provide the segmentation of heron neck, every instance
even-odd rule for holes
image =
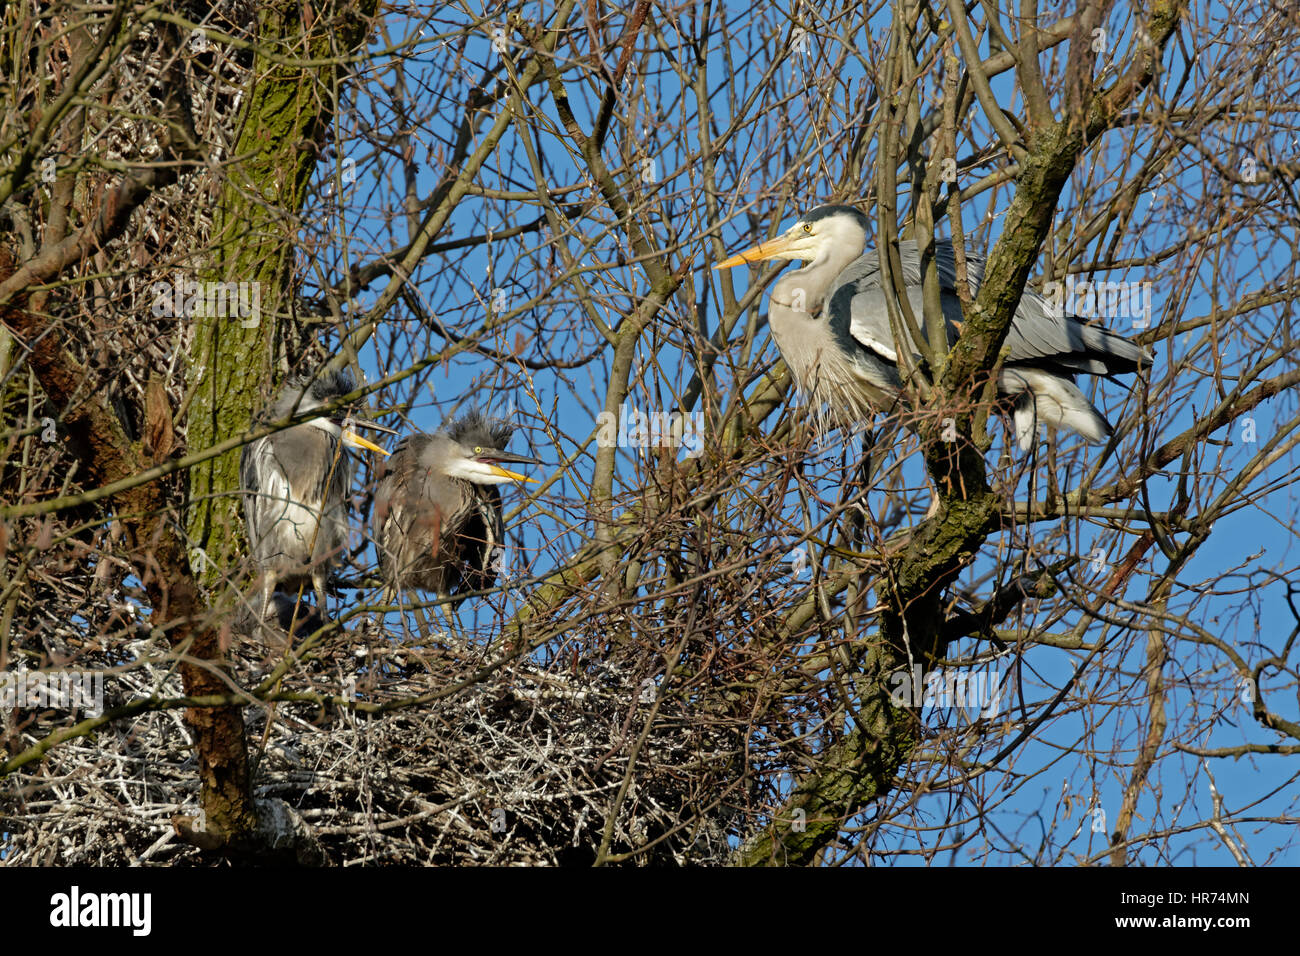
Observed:
[[[822,308],[827,293],[838,275],[853,261],[857,258],[860,252],[836,252],[818,259],[784,276],[774,285],[771,297],[772,303],[786,308],[798,313],[803,312],[810,316],[818,313]]]

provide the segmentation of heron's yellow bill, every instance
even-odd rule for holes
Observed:
[[[775,258],[785,257],[792,242],[784,237],[778,237],[732,256],[714,266],[715,271],[750,263],[755,263]]]
[[[538,483],[538,480],[508,470],[494,464],[489,464],[488,467],[497,476],[523,482]]]
[[[391,454],[388,450],[371,442],[349,429],[344,429],[341,436],[344,442],[354,446],[358,447],[387,456]]]

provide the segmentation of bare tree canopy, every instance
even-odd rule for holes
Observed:
[[[227,862],[602,865],[1269,865],[1294,861],[1300,714],[1300,569],[1296,556],[1300,375],[1291,320],[1300,280],[1300,15],[1293,4],[1149,3],[595,4],[69,3],[0,7],[0,428],[0,856],[18,864],[197,865]],[[870,366],[882,375],[861,405],[833,382]],[[276,520],[303,522],[291,535],[263,539]],[[298,572],[267,578],[288,547]],[[383,447],[352,453],[356,433]]]

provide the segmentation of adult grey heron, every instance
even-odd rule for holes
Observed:
[[[775,282],[770,295],[769,319],[771,332],[801,391],[836,424],[849,425],[871,420],[874,413],[895,408],[901,388],[897,347],[891,327],[876,251],[863,252],[870,222],[862,212],[845,205],[822,205],[805,214],[785,234],[717,263],[715,270],[768,260],[798,260],[806,264]],[[1014,428],[1022,450],[1033,446],[1037,423],[1074,431],[1093,442],[1107,438],[1112,427],[1073,382],[1075,373],[1109,376],[1136,371],[1152,360],[1146,350],[1103,328],[1087,325],[1057,309],[1035,291],[1024,290],[1005,341],[1009,351],[998,382],[1000,393],[1013,399]],[[956,340],[963,312],[956,291],[956,266],[951,240],[937,240],[935,254],[949,344]],[[915,241],[899,242],[903,281],[913,314],[921,321],[922,309],[920,258]],[[967,271],[972,297],[983,279],[984,259],[968,252]]]
[[[494,551],[503,547],[504,531],[501,496],[496,486],[510,481],[527,482],[536,480],[501,467],[503,463],[540,464],[539,460],[504,450],[514,429],[508,422],[490,418],[479,410],[472,410],[434,434],[420,434],[403,437],[380,471],[375,497],[373,527],[381,575],[389,590],[390,600],[396,590],[426,590],[445,600],[458,592],[487,589],[495,583]]]
[[[241,454],[240,470],[244,509],[253,564],[261,574],[262,618],[271,610],[273,593],[279,585],[297,586],[309,580],[315,593],[318,613],[325,615],[328,572],[347,542],[347,501],[354,476],[354,459],[344,446],[359,447],[385,455],[389,452],[355,433],[345,424],[343,412],[336,410],[246,444]],[[322,407],[355,390],[354,380],[347,372],[321,372],[291,381],[276,399],[255,419],[260,423],[277,421]]]

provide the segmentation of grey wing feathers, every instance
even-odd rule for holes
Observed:
[[[1075,316],[1060,315],[1044,297],[1032,289],[1025,289],[1006,339],[1010,364],[1025,363],[1049,367],[1067,376],[1079,372],[1097,375],[1115,375],[1134,371],[1152,361],[1145,349],[1101,327],[1082,323]],[[854,262],[837,277],[827,297],[832,323],[842,325],[856,341],[894,362],[892,334],[882,287],[877,251],[870,251]],[[936,262],[943,291],[942,306],[948,325],[949,343],[956,340],[956,330],[951,323],[961,320],[960,301],[956,295],[956,263],[951,240],[937,240]],[[913,312],[919,323],[922,310],[920,259],[915,241],[899,242],[902,276]],[[973,296],[983,280],[985,258],[968,252],[966,259],[968,283]]]
[[[1006,340],[1011,362],[1033,362],[1038,365],[1055,366],[1061,372],[1067,374],[1078,372],[1108,376],[1135,371],[1150,362],[1150,356],[1145,350],[1126,339],[1098,326],[1086,325],[1071,316],[1057,317],[1047,302],[1036,297],[1037,301],[1022,299]],[[1035,314],[1026,317],[1025,313],[1030,310]]]
[[[846,331],[857,342],[890,362],[898,362],[885,291],[878,286],[859,289],[843,289],[831,302],[831,325],[837,332]],[[947,320],[949,345],[956,340],[957,330],[954,324],[962,319],[960,303],[955,295],[946,293],[941,296],[941,306]],[[911,286],[907,288],[909,304],[913,314],[920,323],[923,310],[922,291],[918,286]],[[914,342],[911,351],[914,356],[919,356]]]
[[[842,286],[851,283],[861,288],[881,287],[879,260],[875,250],[866,253],[839,274],[831,288],[830,295]],[[956,268],[953,247],[950,240],[936,240],[936,260],[942,288],[949,291],[956,291]],[[915,241],[908,240],[898,243],[904,285],[920,287],[922,281],[919,254]],[[966,257],[968,282],[972,295],[977,291],[984,273],[984,258],[969,252]]]
[[[267,455],[267,442],[263,439],[259,439],[244,446],[241,452],[240,465],[240,477],[243,494],[246,525],[250,542],[254,546],[263,537],[260,519],[262,500],[265,490],[262,486],[259,477],[267,466],[276,466],[272,456]],[[260,458],[261,462],[262,468],[258,467]]]
[[[249,526],[250,538],[254,530],[252,526],[252,507],[259,490],[256,471],[253,467],[252,450],[254,442],[242,446],[240,460],[240,478],[245,510],[246,522]]]
[[[420,434],[410,434],[400,437],[389,456],[383,460],[385,466],[384,471],[389,472],[395,470],[395,464],[402,461],[407,454],[418,455],[423,446],[423,441],[427,441],[427,436]]]
[[[495,487],[487,486],[477,492],[475,502],[477,522],[472,520],[468,522],[465,530],[466,537],[472,544],[469,555],[462,568],[458,568],[459,590],[486,590],[495,584],[497,576],[495,560],[498,550],[504,543],[504,526],[500,494]]]
[[[401,560],[396,551],[400,548],[403,529],[407,528],[408,520],[401,505],[403,488],[409,479],[414,466],[413,457],[416,453],[413,448],[418,435],[407,435],[400,438],[389,457],[383,460],[378,471],[373,513],[376,551],[381,574],[385,577],[391,577],[400,569]]]

